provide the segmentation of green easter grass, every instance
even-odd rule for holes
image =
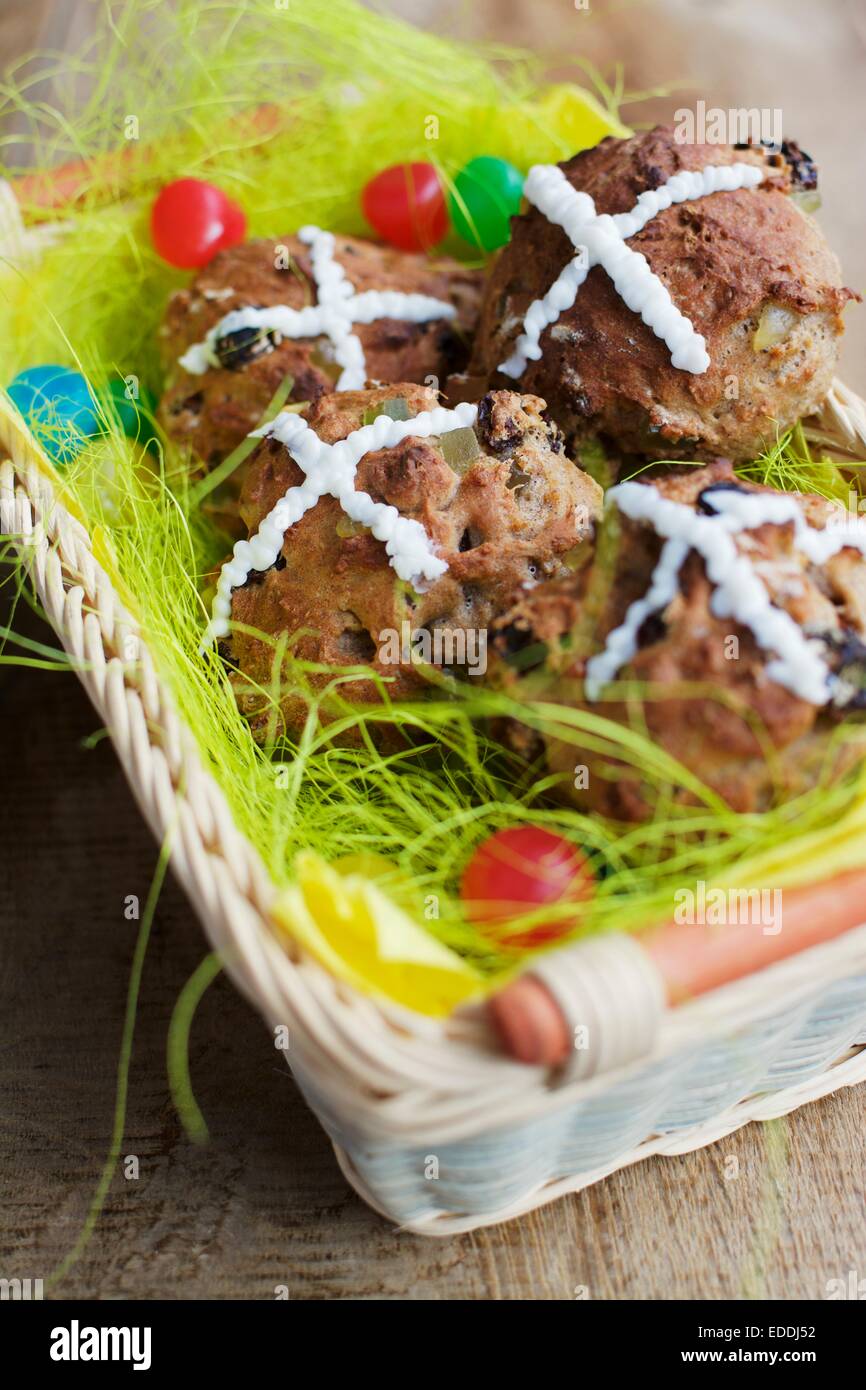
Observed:
[[[470,157],[499,153],[519,166],[563,157],[621,127],[615,91],[540,90],[538,65],[522,54],[465,47],[419,32],[344,0],[301,0],[297,3],[179,3],[174,16],[157,0],[106,6],[110,22],[78,60],[50,56],[24,65],[0,91],[0,113],[18,122],[0,150],[5,175],[14,178],[32,155],[39,170],[84,157],[97,157],[73,205],[47,210],[39,186],[23,197],[28,221],[48,226],[42,260],[0,274],[0,380],[41,361],[76,365],[87,374],[102,402],[104,433],[63,470],[63,482],[146,632],[156,662],[236,818],[279,885],[291,883],[294,854],[309,848],[329,860],[357,853],[382,855],[407,880],[425,926],[492,977],[516,956],[495,948],[461,917],[457,894],[460,872],[474,846],[498,827],[533,821],[582,844],[599,870],[598,891],[579,931],[636,930],[671,913],[674,889],[689,881],[797,883],[858,863],[866,790],[859,774],[761,814],[737,815],[641,734],[591,714],[511,698],[490,689],[434,689],[420,702],[378,709],[361,714],[348,710],[324,733],[312,721],[294,745],[277,736],[265,752],[250,739],[216,653],[198,654],[206,615],[203,582],[226,553],[226,539],[190,500],[183,458],[170,446],[147,451],[126,439],[102,387],[110,377],[134,377],[158,397],[162,382],[156,335],[169,293],[189,278],[159,262],[149,243],[149,205],[161,184],[184,174],[212,178],[247,208],[251,235],[282,236],[305,222],[363,234],[358,191],[377,169],[403,159],[434,159],[448,181]],[[575,746],[606,749],[659,785],[656,813],[647,824],[622,828],[555,802],[553,777],[522,772],[486,731],[490,717],[515,715]],[[849,484],[834,466],[811,458],[798,431],[744,471],[781,487],[806,487],[843,500]],[[48,71],[63,71],[69,118],[41,103],[39,79]],[[412,742],[395,754],[377,750],[374,726],[384,718],[412,731]],[[7,633],[3,659],[53,663],[51,651],[19,649]],[[263,107],[278,113],[274,128],[253,127],[248,114]],[[674,807],[669,787],[690,784],[695,806]],[[441,915],[428,921],[419,908],[428,894],[437,894]],[[357,746],[338,746],[333,733],[352,727]]]

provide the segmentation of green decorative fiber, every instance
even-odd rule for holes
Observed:
[[[202,960],[185,985],[175,1004],[167,1037],[167,1071],[172,1098],[177,1112],[188,1138],[195,1143],[205,1143],[209,1136],[206,1123],[194,1095],[190,1073],[189,1056],[189,1037],[196,1010],[206,990],[221,972],[222,964],[219,954],[211,953]]]

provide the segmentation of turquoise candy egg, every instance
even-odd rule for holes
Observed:
[[[475,246],[490,251],[503,245],[510,239],[510,218],[519,211],[524,181],[522,174],[506,160],[493,156],[479,156],[470,161],[455,177],[454,188],[448,200],[454,228],[463,239]]]
[[[86,437],[96,434],[99,428],[96,402],[85,378],[80,372],[61,366],[47,364],[21,371],[8,387],[8,395],[47,454],[58,464],[68,463],[74,458]]]

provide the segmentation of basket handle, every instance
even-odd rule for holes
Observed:
[[[22,175],[9,180],[20,206],[28,208],[37,208],[47,211],[58,210],[74,202],[85,193],[94,173],[117,180],[112,194],[121,195],[127,182],[127,171],[137,159],[146,162],[148,146],[139,149],[131,142],[120,149],[108,151],[88,159],[76,159],[50,169]],[[263,140],[280,129],[286,115],[272,104],[264,104],[234,119],[238,135]]]
[[[589,1076],[649,1053],[665,1007],[684,1002],[763,969],[791,955],[829,941],[862,924],[866,918],[866,869],[857,869],[820,883],[780,893],[779,907],[770,924],[736,920],[724,926],[669,922],[641,937],[609,936],[585,940],[537,959],[526,972],[488,1000],[488,1012],[507,1052],[518,1061],[551,1067],[565,1067],[569,1076]]]

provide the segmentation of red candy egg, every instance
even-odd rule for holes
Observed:
[[[448,216],[444,194],[436,170],[428,163],[416,162],[392,166],[383,170],[368,182],[362,192],[362,208],[367,221],[384,240],[404,251],[428,250],[438,244],[448,231]]]
[[[151,214],[151,233],[155,249],[166,262],[180,269],[195,269],[206,265],[217,252],[242,241],[246,234],[246,218],[243,210],[216,186],[194,178],[183,178],[166,185],[155,200]]]
[[[500,945],[521,949],[536,947],[571,932],[579,918],[580,911],[537,923],[524,932],[509,933],[506,926],[513,919],[549,904],[568,902],[577,905],[589,900],[594,890],[593,874],[586,856],[571,842],[545,828],[518,826],[497,831],[476,849],[464,871],[461,883],[461,895],[467,916]]]

